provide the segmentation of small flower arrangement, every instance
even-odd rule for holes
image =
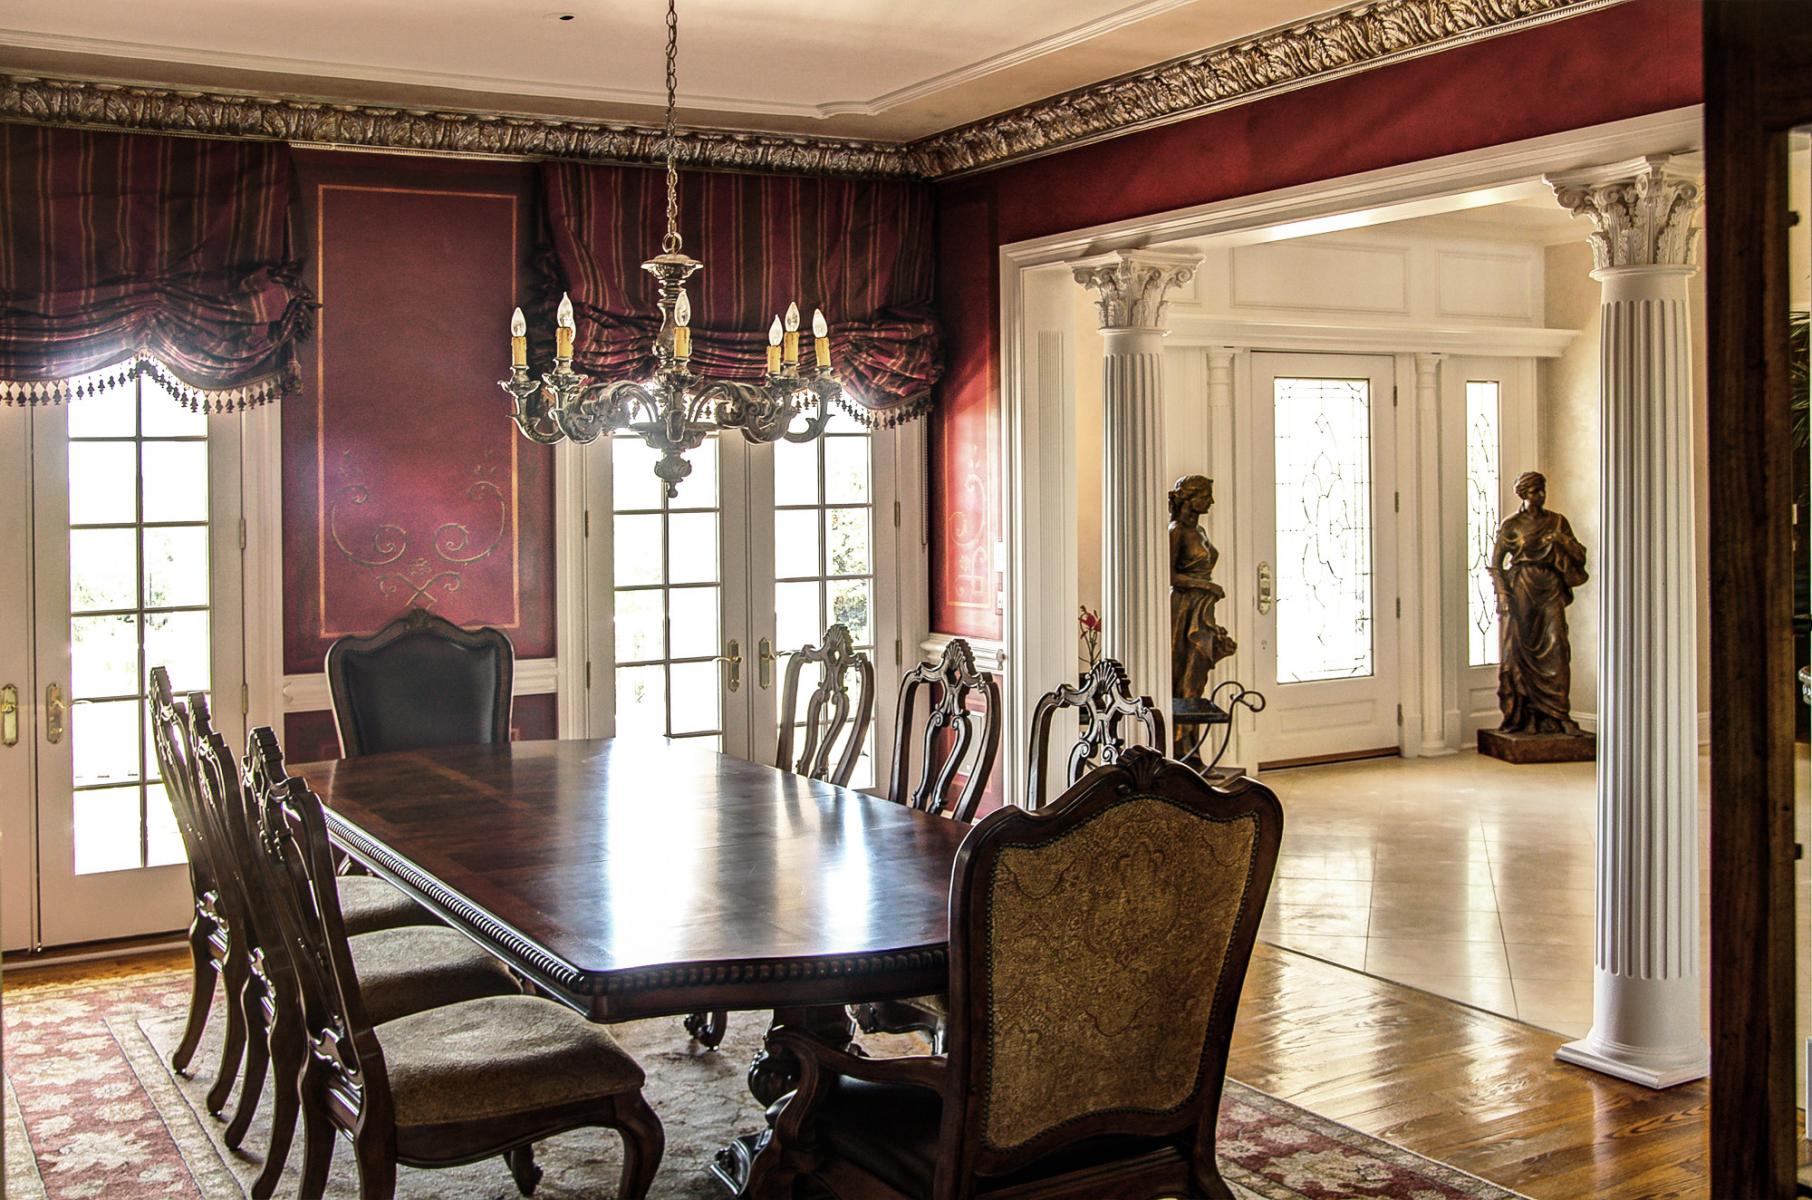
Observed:
[[[1082,651],[1081,660],[1085,670],[1091,669],[1101,660],[1102,624],[1099,610],[1091,610],[1087,605],[1081,605],[1078,619],[1079,635]]]

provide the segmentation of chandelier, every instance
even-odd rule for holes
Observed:
[[[828,327],[821,311],[813,312],[814,366],[800,364],[800,311],[792,302],[769,328],[765,376],[758,382],[705,379],[691,369],[691,306],[684,283],[704,265],[681,252],[675,124],[677,49],[676,0],[669,0],[667,14],[665,135],[666,225],[659,254],[641,264],[658,281],[660,325],[652,346],[656,365],[651,378],[596,382],[571,369],[576,325],[571,298],[563,295],[556,316],[556,349],[554,367],[537,381],[528,374],[527,325],[520,307],[511,318],[511,374],[499,384],[512,397],[514,421],[525,436],[538,443],[592,442],[605,433],[632,432],[660,454],[654,470],[671,498],[692,469],[685,456],[714,432],[737,430],[751,443],[812,441],[822,433],[843,390],[830,363]]]

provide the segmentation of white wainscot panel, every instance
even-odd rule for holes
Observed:
[[[1267,243],[1233,249],[1231,303],[1236,308],[1308,309],[1405,315],[1409,310],[1409,252],[1406,248],[1314,243],[1315,241]]]
[[[1502,255],[1448,250],[1439,252],[1437,271],[1439,312],[1441,316],[1509,319],[1526,321],[1534,319],[1536,301],[1532,259],[1525,255]]]

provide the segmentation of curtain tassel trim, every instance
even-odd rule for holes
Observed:
[[[145,376],[188,410],[211,415],[240,412],[269,403],[300,389],[300,373],[293,360],[278,372],[228,388],[197,387],[180,379],[154,358],[142,355],[125,362],[77,378],[42,381],[0,380],[0,406],[25,407],[60,404],[97,395]]]

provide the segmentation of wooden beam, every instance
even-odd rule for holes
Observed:
[[[1712,715],[1711,868],[1712,1195],[1781,1199],[1795,1195],[1794,707],[1792,488],[1794,448],[1790,428],[1787,261],[1787,128],[1812,118],[1812,93],[1803,110],[1792,103],[1812,70],[1812,37],[1803,0],[1707,0],[1705,7],[1710,535]]]

